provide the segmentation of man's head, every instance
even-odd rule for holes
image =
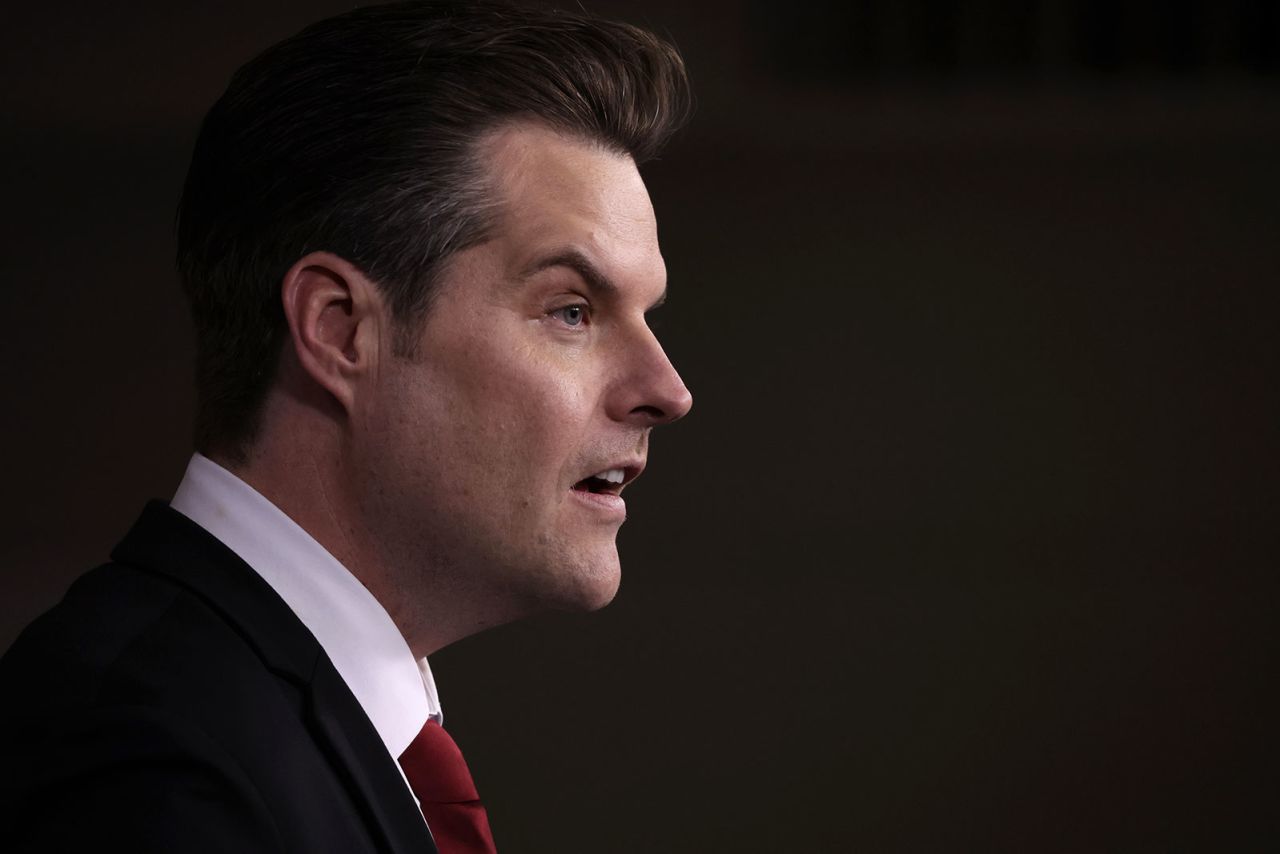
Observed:
[[[570,15],[472,3],[426,3],[364,9],[315,25],[263,54],[239,72],[202,127],[180,212],[179,263],[198,327],[198,447],[240,470],[361,576],[421,650],[544,607],[599,607],[611,598],[619,581],[615,537],[625,513],[615,480],[630,481],[644,465],[650,428],[684,415],[691,398],[645,322],[665,293],[665,272],[648,195],[636,169],[682,121],[690,104],[683,66],[672,48],[636,28]]]
[[[193,310],[197,334],[197,448],[242,460],[255,437],[263,399],[272,380],[286,330],[279,297],[282,276],[296,260],[315,249],[339,254],[379,284],[404,334],[405,351],[432,299],[440,266],[450,255],[489,237],[496,205],[494,178],[479,151],[485,134],[512,121],[529,120],[590,140],[641,163],[654,156],[686,116],[691,102],[682,62],[672,46],[637,28],[580,14],[523,9],[498,2],[438,1],[371,6],[315,24],[268,50],[239,70],[206,118],[193,154],[178,216],[178,267]]]

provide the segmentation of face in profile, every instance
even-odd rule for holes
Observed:
[[[685,415],[692,398],[647,324],[646,315],[664,299],[666,277],[649,196],[631,158],[540,126],[519,124],[498,131],[481,145],[499,207],[491,239],[449,258],[412,356],[385,359],[375,398],[362,412],[365,507],[387,563],[410,573],[417,565],[433,567],[431,585],[452,584],[472,600],[502,603],[504,618],[537,608],[597,608],[613,598],[621,578],[615,537],[627,514],[623,492],[645,467],[651,429]]]

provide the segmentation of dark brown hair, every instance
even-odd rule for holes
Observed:
[[[435,275],[447,256],[484,240],[492,209],[484,186],[485,164],[476,162],[477,141],[489,130],[524,117],[598,142],[639,162],[652,158],[689,113],[690,95],[683,63],[674,46],[641,29],[576,13],[523,8],[494,2],[437,2],[366,7],[314,24],[262,53],[235,73],[226,91],[206,116],[197,140],[178,212],[178,269],[192,309],[197,337],[197,448],[243,458],[257,431],[261,407],[287,333],[279,294],[283,275],[297,259],[312,251],[329,250],[358,267],[383,289],[402,330],[416,327],[428,309]]]

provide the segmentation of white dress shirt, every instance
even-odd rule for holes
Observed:
[[[315,637],[374,726],[398,768],[398,759],[429,718],[443,720],[434,680],[426,658],[415,660],[407,643],[388,613],[367,588],[319,543],[285,513],[234,474],[196,452],[170,505],[221,541],[258,573],[277,593]]]

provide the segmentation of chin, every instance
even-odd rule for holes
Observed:
[[[606,555],[600,555],[596,559],[569,565],[563,565],[555,572],[558,582],[545,591],[544,607],[562,611],[587,612],[599,610],[613,601],[619,589],[621,577],[620,565],[616,549],[611,547]]]
[[[620,583],[620,571],[615,571],[609,575],[608,579],[594,585],[586,590],[580,606],[580,610],[587,611],[595,611],[603,608],[613,601],[619,589]]]

